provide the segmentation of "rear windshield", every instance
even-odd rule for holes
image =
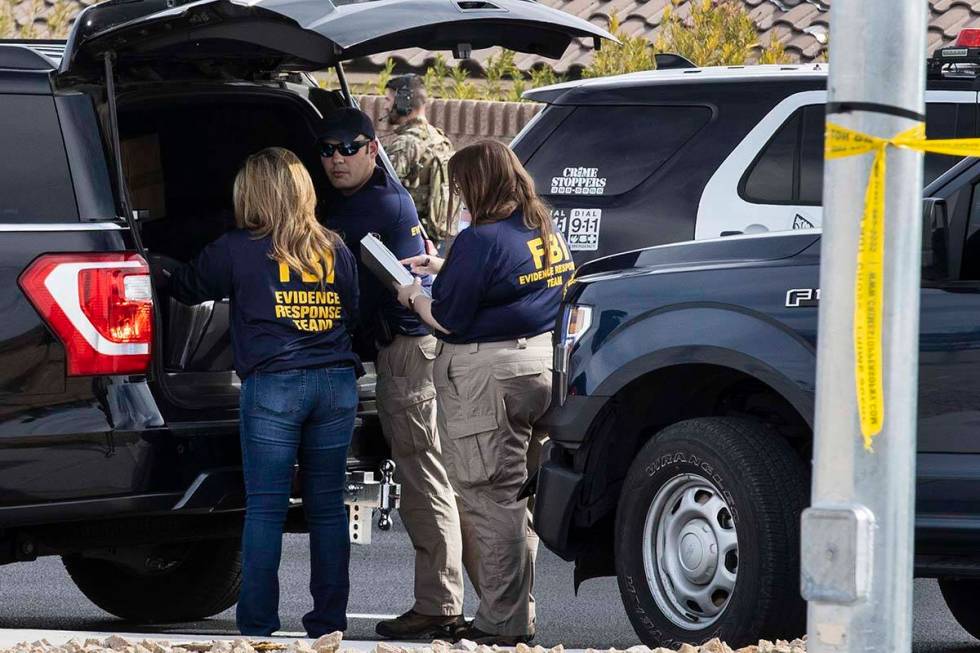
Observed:
[[[42,95],[0,95],[0,172],[0,223],[74,222],[78,220],[78,213],[64,144],[53,97]]]
[[[547,140],[527,161],[526,166],[534,178],[538,193],[547,196],[614,196],[629,192],[653,174],[710,120],[711,112],[707,107],[691,106],[583,106],[575,109],[555,130]]]

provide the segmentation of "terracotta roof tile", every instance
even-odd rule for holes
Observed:
[[[760,43],[768,43],[772,34],[782,41],[789,57],[803,61],[810,61],[821,56],[825,48],[816,35],[827,36],[831,0],[740,0],[759,30]],[[656,38],[664,10],[672,0],[538,0],[543,4],[572,13],[606,28],[611,15],[616,14],[621,18],[625,33],[645,36],[652,40]],[[928,46],[931,51],[954,40],[959,30],[967,26],[980,26],[980,0],[929,0],[930,18]],[[556,61],[519,53],[514,59],[521,70],[528,71],[537,66],[548,65],[560,74],[576,73],[591,62],[592,53],[591,44],[574,40],[560,60]],[[433,55],[423,50],[411,49],[381,54],[353,61],[347,67],[354,72],[371,72],[380,69],[388,55],[395,58],[398,71],[413,70],[420,72],[433,60]],[[36,12],[32,10],[36,0],[13,0],[15,21],[21,26],[33,21],[39,37],[51,36],[46,23],[56,0],[39,0]],[[494,49],[474,52],[474,59],[467,66],[480,71],[487,58],[495,53]],[[695,0],[679,0],[677,11],[680,16],[687,17]],[[95,0],[67,0],[79,9]]]

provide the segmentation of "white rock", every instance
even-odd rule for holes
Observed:
[[[531,647],[524,643],[518,643],[515,648],[516,653],[531,653]]]
[[[718,638],[714,638],[700,646],[700,653],[733,653],[731,648],[725,643]]]
[[[465,651],[473,652],[477,650],[478,645],[474,642],[466,639],[463,639],[456,643],[457,649]]]
[[[626,653],[653,653],[649,647],[642,645],[637,645],[626,649]]]
[[[121,636],[113,635],[106,638],[102,643],[103,647],[112,649],[118,651],[123,651],[128,646],[130,646],[130,642]]]
[[[379,642],[375,649],[375,653],[402,653],[402,649],[386,642]]]
[[[343,632],[336,631],[319,637],[311,646],[318,653],[333,653],[339,649],[343,641]]]
[[[550,649],[549,653],[564,653],[565,651],[564,646],[560,644],[556,646],[555,646]]]
[[[61,648],[68,653],[77,653],[82,650],[90,643],[100,644],[99,640],[95,639],[87,639],[84,644],[80,643],[76,638],[72,638]]]
[[[431,647],[434,653],[448,653],[452,648],[451,644],[445,641],[441,640],[432,640]]]

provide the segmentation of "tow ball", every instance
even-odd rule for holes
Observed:
[[[371,544],[373,514],[375,510],[379,513],[378,528],[383,531],[389,531],[392,525],[391,512],[399,507],[400,493],[400,485],[394,482],[393,477],[396,467],[392,460],[386,458],[379,467],[380,480],[376,479],[374,472],[348,472],[345,490],[345,503],[349,508],[349,537],[352,544]]]

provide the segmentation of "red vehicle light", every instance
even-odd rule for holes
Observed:
[[[980,47],[980,28],[966,28],[960,31],[955,44],[958,47]]]
[[[21,275],[18,283],[33,305],[66,349],[68,376],[147,373],[150,365],[153,322],[153,309],[150,272],[146,262],[139,254],[121,252],[92,254],[48,254],[40,256]]]

